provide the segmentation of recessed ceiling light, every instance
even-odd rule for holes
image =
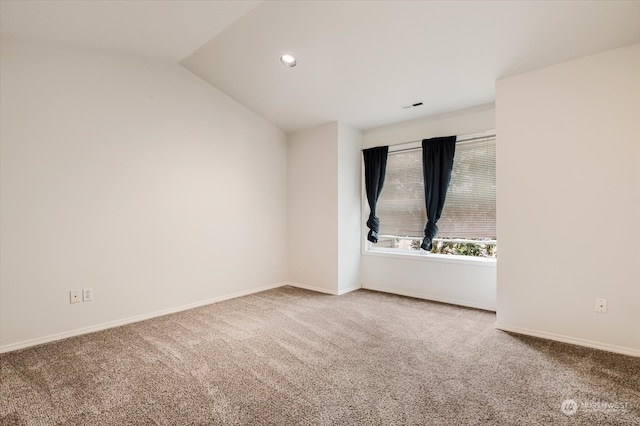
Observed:
[[[280,56],[280,60],[282,64],[288,67],[295,67],[297,64],[297,60],[293,55],[289,54],[284,54]]]

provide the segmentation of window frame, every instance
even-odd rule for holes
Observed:
[[[479,266],[496,267],[497,263],[497,258],[460,255],[432,253],[423,250],[403,249],[392,249],[381,247],[375,247],[366,237],[368,230],[366,226],[366,222],[368,217],[368,204],[366,196],[364,171],[364,167],[361,161],[361,255],[366,256],[380,257],[419,261],[453,263]],[[399,150],[412,149],[421,147],[421,141],[414,141],[414,142],[391,144],[389,146],[389,153]],[[484,132],[458,136],[462,140],[470,138],[489,137],[497,135],[495,130],[489,130]],[[436,237],[435,241],[441,240]]]

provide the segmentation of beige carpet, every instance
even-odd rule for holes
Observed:
[[[538,425],[640,425],[640,359],[543,340],[508,334],[494,329],[494,313],[362,290],[337,297],[286,287],[159,318],[0,356],[0,424],[5,425],[147,425],[334,425],[471,425],[475,424]],[[564,414],[560,405],[570,398],[577,404],[565,403],[565,412],[577,407],[575,415]]]

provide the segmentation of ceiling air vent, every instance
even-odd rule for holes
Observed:
[[[422,102],[418,102],[416,103],[411,104],[403,106],[401,107],[404,109],[409,109],[421,106],[424,104]]]

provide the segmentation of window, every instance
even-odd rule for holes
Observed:
[[[496,197],[495,158],[496,154],[495,137],[470,141],[457,142],[451,179],[442,216],[438,222],[439,232],[434,241],[432,252],[437,253],[489,257],[497,257],[496,232]],[[420,148],[390,151],[387,160],[386,176],[383,189],[377,204],[377,214],[380,219],[379,241],[372,248],[391,249],[419,250],[426,219],[422,170],[422,153]]]

